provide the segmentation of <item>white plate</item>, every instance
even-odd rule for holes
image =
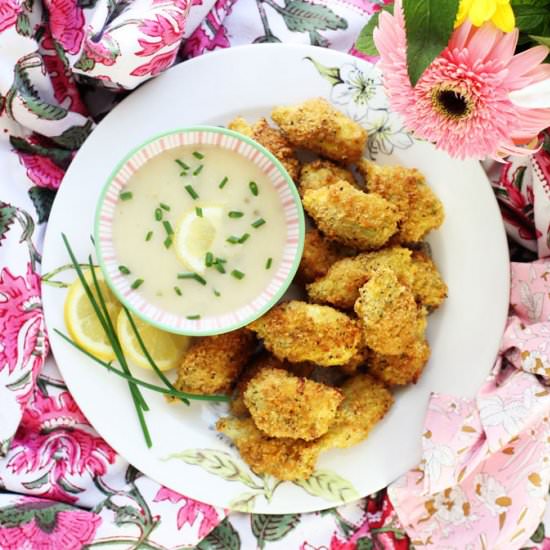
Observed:
[[[225,124],[238,114],[251,120],[270,113],[272,106],[299,102],[313,96],[323,96],[365,125],[369,132],[369,154],[380,162],[419,167],[444,204],[446,212],[446,223],[429,238],[435,259],[449,287],[449,299],[429,320],[428,338],[432,347],[432,357],[419,383],[398,392],[395,406],[367,440],[351,449],[329,451],[320,457],[316,474],[303,487],[290,483],[277,484],[273,478],[254,475],[235,451],[212,427],[224,407],[208,405],[168,405],[157,393],[143,392],[152,410],[146,416],[154,444],[149,451],[145,445],[126,384],[66,344],[53,331],[54,327],[64,330],[63,313],[64,290],[43,285],[44,310],[55,358],[72,394],[91,423],[112,447],[143,473],[174,490],[210,504],[265,513],[295,513],[322,509],[372,493],[383,487],[417,463],[421,455],[421,436],[427,402],[432,391],[472,397],[490,370],[494,360],[507,313],[509,274],[507,247],[501,217],[491,189],[478,162],[453,160],[427,143],[415,142],[403,129],[396,116],[389,112],[377,69],[370,64],[338,52],[307,46],[265,44],[233,48],[202,56],[179,65],[131,94],[100,123],[72,162],[54,203],[45,240],[43,268],[45,273],[69,262],[59,234],[65,231],[79,259],[84,260],[92,249],[90,241],[95,204],[101,187],[117,162],[130,150],[156,133],[196,124]],[[74,279],[74,273],[66,272],[66,280]]]

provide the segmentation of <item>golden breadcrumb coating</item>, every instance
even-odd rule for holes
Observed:
[[[420,251],[415,251],[412,255],[412,279],[413,281],[412,288],[417,300],[423,305],[431,309],[435,309],[447,298],[448,288],[437,268],[434,263],[428,255]]]
[[[269,436],[274,437],[301,439],[308,441],[316,439],[326,433],[336,414],[337,409],[343,398],[342,394],[337,389],[303,378],[297,377],[282,369],[270,368],[263,368],[248,382],[244,395],[244,401],[257,427]]]
[[[308,149],[330,159],[344,163],[357,162],[362,156],[367,140],[367,132],[363,127],[336,109],[327,100],[320,98],[314,98],[295,106],[276,107],[272,112],[272,119],[283,131],[295,147]]]
[[[400,218],[397,208],[379,195],[371,193],[367,194],[355,188],[343,179],[339,182],[319,189],[312,189],[305,192],[303,198],[303,205],[308,214],[313,218],[319,228],[328,238],[361,250],[370,250],[382,247],[397,230],[397,224]]]
[[[292,148],[288,140],[280,130],[270,126],[265,118],[260,119],[251,126],[243,117],[237,117],[228,124],[228,128],[241,133],[255,140],[268,150],[279,160],[296,184],[300,174],[300,162],[296,157]]]
[[[195,340],[184,357],[178,369],[178,376],[175,386],[178,390],[190,393],[203,394],[209,394],[228,393],[241,370],[248,361],[256,347],[256,341],[253,334],[246,329],[240,329],[228,333],[214,336],[206,337]]]
[[[370,350],[368,364],[368,371],[378,379],[388,385],[405,385],[417,382],[430,356],[430,347],[426,341],[416,340],[409,348],[405,354],[397,355],[382,355]]]
[[[350,376],[356,374],[359,368],[366,364],[370,353],[370,351],[366,346],[360,347],[351,359],[346,363],[337,367],[343,374]]]
[[[427,321],[426,309],[418,307],[411,290],[400,283],[394,272],[386,268],[381,268],[373,272],[367,283],[359,291],[359,297],[354,306],[355,311],[364,324],[364,339],[370,348],[382,354],[395,355],[405,353],[412,343],[416,340],[423,339]]]
[[[296,363],[307,361],[314,363],[320,366],[333,366],[346,363],[355,353],[361,341],[361,329],[358,322],[352,319],[345,314],[327,306],[321,306],[298,301],[292,301],[278,305],[272,309],[264,316],[250,324],[249,328],[254,331],[263,339],[265,347],[281,360],[287,360]]]
[[[277,438],[272,438],[266,435],[258,429],[251,418],[238,419],[238,418],[220,418],[216,425],[217,430],[232,439],[244,460],[256,474],[270,474],[281,480],[296,481],[306,479],[313,473],[320,449],[316,442],[307,442],[299,439]]]
[[[326,274],[332,264],[343,257],[343,251],[336,245],[327,239],[316,229],[311,229],[305,234],[303,254],[298,270],[298,275],[303,282],[311,282],[320,277]]]
[[[371,430],[385,415],[393,403],[393,397],[389,390],[380,382],[368,374],[358,374],[344,383],[340,389],[344,395],[344,399],[337,412],[335,420],[327,433],[318,440],[318,445],[324,450],[332,448],[345,448],[353,446],[366,438]]]
[[[397,276],[400,282],[408,286],[413,286],[413,275],[412,271],[411,250],[400,247],[392,247],[369,253],[363,253],[356,256],[339,260],[331,265],[327,273],[306,287],[310,300],[317,303],[327,303],[342,309],[351,309],[359,296],[359,290],[367,281],[373,271],[381,267],[391,269]]]
[[[399,230],[395,237],[395,242],[409,243],[418,242],[431,230],[437,228],[443,223],[444,217],[443,205],[426,183],[423,175],[416,169],[410,169],[400,166],[379,166],[363,158],[357,165],[359,172],[363,175],[367,189],[371,193],[376,193],[384,197],[398,208],[403,217],[400,224]]]
[[[330,161],[318,159],[303,166],[301,171],[299,187],[300,193],[302,194],[309,189],[318,189],[331,184],[336,183],[341,180],[345,180],[355,187],[359,187],[351,171],[341,167]]]

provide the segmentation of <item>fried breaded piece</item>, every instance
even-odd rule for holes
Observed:
[[[301,194],[305,193],[309,189],[318,189],[331,184],[336,183],[341,180],[345,180],[355,187],[359,187],[351,171],[337,165],[330,161],[318,159],[303,166],[300,177],[299,189]]]
[[[355,188],[343,179],[339,182],[319,189],[311,189],[305,192],[303,198],[303,205],[308,214],[314,219],[318,227],[328,238],[361,250],[377,249],[384,245],[397,230],[397,224],[400,218],[397,208],[389,202],[378,195],[371,193],[367,194]]]
[[[364,374],[359,374],[346,381],[341,388],[344,399],[337,412],[335,420],[327,433],[318,440],[318,445],[324,450],[332,448],[345,448],[350,447],[367,438],[371,430],[385,415],[393,403],[393,396],[383,384],[370,375]]]
[[[400,247],[392,247],[374,252],[360,254],[356,256],[339,260],[331,265],[326,275],[306,286],[309,298],[314,302],[321,303],[327,303],[342,309],[351,309],[359,296],[359,290],[367,281],[372,271],[381,267],[391,269],[397,276],[400,282],[408,286],[413,286],[413,264],[411,260],[411,250]]]
[[[370,350],[369,354],[368,367],[369,372],[387,385],[405,385],[417,382],[430,356],[430,347],[426,341],[416,340],[409,348],[405,354],[397,355],[382,355]]]
[[[276,107],[272,112],[272,119],[283,131],[294,146],[307,149],[325,156],[330,159],[345,163],[358,161],[361,157],[367,141],[367,132],[363,127],[333,107],[329,102],[322,98],[315,98],[306,101],[296,106]]]
[[[303,253],[298,271],[298,275],[303,282],[310,282],[326,274],[332,264],[344,256],[342,250],[329,240],[323,237],[321,233],[315,229],[310,229],[305,236]]]
[[[357,165],[359,172],[363,175],[369,193],[376,193],[384,197],[398,208],[403,217],[399,230],[395,237],[395,241],[405,243],[419,242],[430,230],[435,229],[442,224],[444,217],[443,205],[426,183],[423,175],[416,169],[410,169],[400,166],[379,166],[363,158]]]
[[[350,376],[356,374],[359,368],[367,363],[367,360],[369,356],[369,350],[366,346],[364,347],[360,347],[351,359],[346,363],[337,367],[343,373]]]
[[[272,438],[266,435],[258,429],[251,418],[240,419],[227,417],[219,419],[216,425],[217,430],[232,439],[242,457],[256,474],[270,474],[281,480],[297,481],[308,478],[313,472],[320,449],[316,442],[307,442],[299,439],[277,438]]]
[[[386,268],[381,268],[373,272],[367,283],[359,291],[360,295],[354,306],[355,311],[362,321],[364,326],[364,339],[370,348],[382,354],[395,355],[405,353],[409,347],[414,341],[423,339],[427,321],[426,309],[417,307],[412,291],[400,283],[394,272]]]
[[[245,328],[224,334],[198,339],[193,343],[184,357],[178,371],[178,376],[175,386],[178,390],[191,393],[202,394],[228,393],[241,370],[249,360],[256,346],[256,341],[253,334]]]
[[[345,314],[327,306],[321,306],[298,301],[293,301],[276,306],[271,310],[267,314],[250,324],[249,328],[257,333],[264,341],[265,347],[281,360],[287,360],[296,363],[308,361],[320,366],[333,366],[345,363],[355,354],[361,340],[361,329],[358,322],[353,320]]]
[[[435,309],[442,303],[447,296],[448,288],[437,268],[429,256],[423,252],[419,251],[415,251],[412,255],[412,270],[413,290],[418,301],[430,309]]]
[[[271,152],[282,164],[289,174],[293,181],[297,183],[300,172],[300,162],[296,157],[292,148],[289,142],[283,133],[279,130],[270,126],[265,118],[261,118],[251,126],[246,120],[241,117],[237,117],[228,124],[228,128],[241,133],[250,137],[259,143]]]
[[[338,407],[343,398],[342,394],[337,390],[328,386],[303,378],[297,377],[282,369],[270,368],[263,368],[248,382],[244,395],[244,401],[257,427],[269,436],[304,440],[309,441],[316,439],[326,433],[335,416]]]

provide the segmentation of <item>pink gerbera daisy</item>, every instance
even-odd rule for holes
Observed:
[[[530,152],[517,145],[529,143],[541,131],[550,125],[550,109],[539,109],[520,107],[512,103],[509,97],[509,93],[550,77],[550,65],[541,64],[548,53],[548,47],[537,46],[514,56],[518,36],[518,29],[505,34],[489,22],[476,29],[468,20],[454,31],[448,45],[426,70],[413,89],[407,73],[406,38],[401,0],[397,0],[393,16],[386,12],[380,14],[379,24],[374,33],[374,40],[381,57],[381,67],[384,77],[384,82],[393,110],[402,116],[406,124],[417,136],[434,142],[452,156],[481,158]]]

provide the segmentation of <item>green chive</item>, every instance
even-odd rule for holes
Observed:
[[[238,244],[239,242],[239,237],[233,236],[231,236],[227,238],[226,241],[232,244]]]
[[[207,285],[207,282],[203,277],[196,273],[191,272],[189,273],[181,273],[177,275],[178,280],[179,279],[192,279],[198,282],[203,285]]]
[[[127,191],[125,192],[120,193],[119,198],[124,201],[126,201],[132,199],[134,193]]]
[[[221,296],[221,293],[215,289],[213,289],[213,291],[214,295],[218,297]]]
[[[169,236],[163,241],[164,246],[168,249],[172,245],[173,241],[172,237],[170,236]]]
[[[130,270],[125,266],[123,265],[119,265],[118,268],[121,273],[125,275],[126,275],[130,274]]]
[[[191,185],[186,185],[185,188],[186,190],[192,198],[194,200],[198,199],[199,196]]]
[[[190,320],[197,320],[201,318],[202,317],[198,314],[193,314],[195,315],[188,315],[186,318]]]
[[[153,231],[148,231],[145,238],[145,241],[150,241],[153,235]]]
[[[243,279],[245,276],[246,275],[242,272],[238,270],[233,270],[231,273],[231,275],[235,278],[239,280]]]
[[[218,258],[216,258],[215,263],[214,261],[213,266],[219,273],[224,274],[226,273],[226,271],[223,265],[224,262],[225,264],[225,260]]]
[[[250,181],[249,184],[249,188],[253,196],[258,196],[259,192],[256,182],[252,181]]]
[[[239,211],[230,211],[227,215],[231,218],[239,218],[243,217],[244,213]]]
[[[192,153],[193,156],[198,159],[201,160],[204,158],[204,154],[196,151]]]
[[[203,169],[203,165],[201,164],[193,171],[193,175],[195,176],[199,174],[202,170]]]
[[[203,212],[201,207],[197,207],[195,208],[196,214],[199,217],[203,217]]]
[[[166,211],[170,211],[170,206],[168,206],[168,205],[164,203],[160,203],[159,207]]]
[[[250,234],[248,233],[244,233],[239,239],[239,244],[243,244],[250,236]]]
[[[156,208],[154,214],[156,222],[157,221],[161,221],[163,216],[163,213],[161,209],[160,208]]]
[[[268,258],[265,265],[265,269],[267,270],[271,268],[272,264],[272,257]]]
[[[174,288],[175,293],[179,296],[182,296],[182,292],[180,288],[176,286]]]
[[[135,290],[136,289],[140,287],[143,284],[144,280],[140,278],[138,278],[131,284],[131,288]]]
[[[205,256],[205,263],[206,267],[210,267],[213,265],[214,261],[214,257],[212,253],[211,252],[207,252]]]
[[[226,185],[228,181],[228,177],[227,176],[223,178],[219,185],[220,190],[221,189]]]
[[[255,221],[250,225],[254,228],[258,228],[265,224],[266,223],[265,219],[261,218],[259,218],[259,219]]]
[[[163,225],[168,235],[170,235],[174,234],[174,230],[173,230],[172,226],[169,221],[165,220],[164,222],[163,220]]]
[[[187,170],[191,167],[184,162],[179,159],[176,159],[175,161],[183,170]]]

